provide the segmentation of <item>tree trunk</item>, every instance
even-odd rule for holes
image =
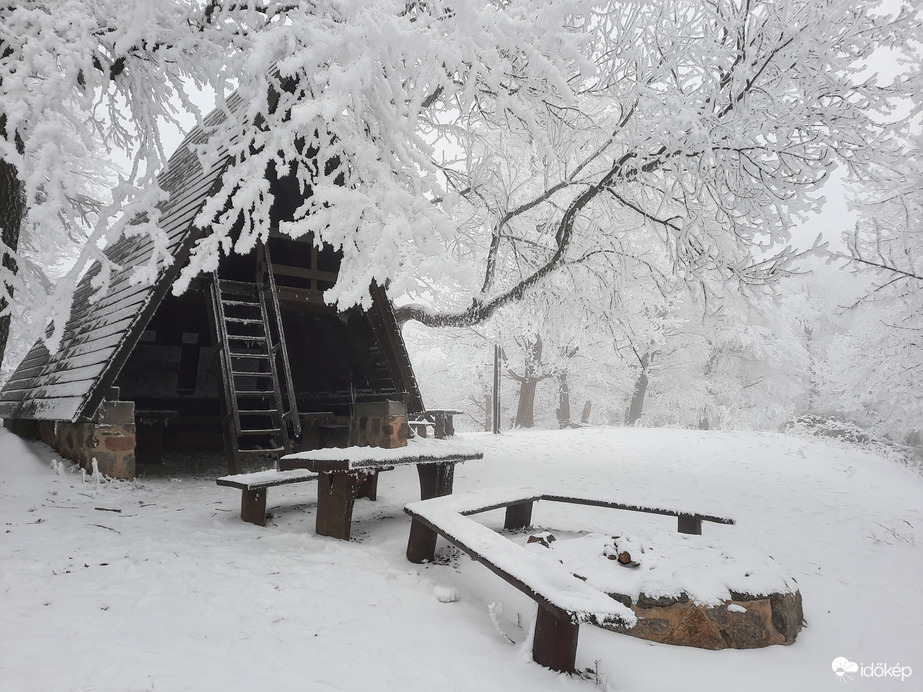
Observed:
[[[534,403],[537,384],[544,376],[539,373],[542,353],[542,341],[540,337],[536,337],[530,348],[526,350],[525,367],[523,377],[517,377],[520,383],[519,399],[515,423],[516,427],[530,428],[534,426]]]
[[[493,428],[493,398],[490,391],[486,391],[484,395],[484,409],[485,415],[484,432],[491,432]]]
[[[0,229],[4,246],[14,251],[18,248],[18,244],[22,221],[25,211],[25,199],[24,190],[15,167],[6,161],[0,160]],[[2,365],[8,340],[10,327],[10,314],[0,317],[0,365]],[[12,294],[12,287],[6,284],[0,292],[0,309],[5,309]],[[7,252],[2,251],[2,266],[15,273],[17,268],[14,258]]]
[[[520,384],[519,399],[515,424],[518,427],[529,428],[534,427],[534,402],[538,379],[534,378],[524,379]]]
[[[641,370],[638,377],[626,417],[626,423],[634,426],[641,417],[648,383],[648,377],[647,372],[651,359],[650,354],[645,353],[640,359],[641,363]]]
[[[557,411],[557,415],[559,428],[565,428],[569,426],[571,422],[571,415],[569,389],[566,372],[562,372],[558,375],[559,393],[559,405]]]
[[[588,424],[592,408],[592,402],[589,400],[587,400],[583,408],[581,416],[581,424]]]

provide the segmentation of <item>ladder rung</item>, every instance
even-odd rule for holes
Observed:
[[[280,453],[285,451],[284,447],[277,447],[279,448],[256,449],[238,449],[238,454],[267,454]]]
[[[258,287],[256,283],[238,281],[226,279],[220,279],[220,288],[223,290],[236,291],[255,291]]]
[[[268,372],[236,371],[232,371],[232,375],[242,377],[251,377],[263,379],[270,378],[272,377],[272,373]]]
[[[237,434],[241,436],[274,435],[280,433],[281,429],[274,428],[272,429],[243,429]]]
[[[254,301],[243,301],[226,299],[222,299],[221,302],[223,306],[230,307],[238,307],[259,308],[261,303]]]
[[[241,416],[265,416],[274,415],[277,413],[277,409],[251,409],[247,410],[238,410],[238,414]]]
[[[237,397],[254,397],[267,398],[274,397],[274,392],[270,391],[252,390],[244,390],[240,391],[235,391]]]
[[[228,334],[227,336],[228,340],[242,341],[266,343],[266,337],[262,336],[236,335]]]
[[[270,356],[266,353],[261,353],[253,352],[255,353],[241,352],[229,352],[230,357],[235,358],[240,358],[261,359],[268,360]]]
[[[230,317],[226,317],[225,320],[228,323],[240,324],[245,325],[264,325],[263,320],[259,319],[245,318]]]

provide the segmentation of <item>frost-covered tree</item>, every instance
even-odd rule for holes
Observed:
[[[904,148],[902,156],[872,169],[873,181],[854,190],[859,220],[854,230],[846,236],[849,264],[873,284],[861,300],[851,307],[851,327],[838,342],[830,345],[824,360],[825,386],[829,399],[835,398],[838,411],[899,440],[914,439],[919,446],[923,415],[923,133],[918,119],[903,136],[897,135]]]
[[[167,0],[61,0],[51,3],[37,0],[0,3],[0,220],[3,236],[3,258],[0,280],[7,291],[1,297],[3,325],[8,323],[11,308],[43,329],[49,317],[57,322],[52,344],[66,318],[74,285],[88,262],[102,260],[101,246],[117,237],[133,221],[132,233],[151,233],[156,240],[156,205],[162,198],[153,181],[168,158],[159,135],[164,124],[178,125],[181,114],[198,113],[186,90],[207,87],[227,89],[225,63],[240,47],[234,39],[251,22],[254,29],[269,20],[237,3],[232,24],[220,3]],[[6,331],[0,327],[0,360],[6,343]],[[148,223],[138,223],[146,211]]]
[[[392,292],[451,294],[451,301],[403,308],[402,316],[429,324],[472,325],[598,253],[618,253],[625,229],[642,229],[668,253],[674,272],[685,281],[710,273],[732,283],[762,284],[783,274],[787,251],[770,256],[764,250],[786,240],[789,226],[814,207],[816,191],[837,159],[858,165],[888,149],[880,115],[903,90],[857,77],[865,59],[881,45],[900,49],[919,27],[909,12],[893,18],[877,13],[878,0],[737,0],[662,2],[403,0],[280,2],[265,0],[23,0],[0,8],[0,158],[13,174],[0,200],[24,200],[22,222],[5,220],[5,239],[19,222],[19,255],[41,253],[77,243],[82,251],[65,278],[51,284],[55,342],[75,279],[89,261],[103,260],[99,247],[123,231],[149,234],[158,243],[156,204],[162,199],[152,179],[165,162],[158,127],[195,108],[186,87],[210,89],[225,117],[210,123],[211,139],[197,151],[204,166],[227,154],[236,162],[195,222],[213,231],[200,241],[175,290],[182,292],[194,274],[215,267],[220,251],[248,252],[273,224],[266,170],[291,171],[309,197],[279,229],[296,237],[307,233],[343,251],[340,279],[326,297],[342,307],[367,302],[369,284],[390,282]],[[5,262],[2,281],[16,290],[6,309],[35,302],[43,284]],[[131,163],[114,178],[109,165],[114,151]],[[151,261],[171,261],[165,250]]]
[[[593,20],[584,27],[592,39],[582,56],[591,69],[545,97],[545,107],[514,116],[493,110],[463,111],[463,155],[445,167],[470,227],[480,235],[474,279],[459,287],[470,302],[460,310],[402,309],[402,316],[434,324],[464,324],[480,319],[594,252],[609,252],[638,223],[668,252],[676,275],[688,282],[712,273],[727,283],[764,285],[785,274],[787,251],[768,256],[766,250],[786,241],[789,227],[816,206],[816,193],[837,161],[846,161],[857,173],[869,159],[889,150],[880,114],[891,111],[891,99],[905,93],[899,83],[888,86],[858,76],[872,52],[882,46],[900,49],[919,24],[909,11],[892,20],[876,13],[878,3],[752,2],[633,3],[597,6]],[[501,142],[490,134],[497,123],[505,128]],[[510,149],[524,152],[511,159]]]

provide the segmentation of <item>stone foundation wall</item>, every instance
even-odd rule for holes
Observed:
[[[402,402],[387,401],[371,403],[356,403],[350,427],[349,445],[354,446],[368,446],[388,448],[397,448],[406,446],[409,435],[409,427],[406,407]]]
[[[92,463],[95,458],[100,473],[112,478],[129,480],[134,478],[136,434],[133,402],[117,401],[104,401],[100,406],[94,421],[77,423],[57,421],[5,421],[5,427],[18,434],[45,442],[65,458],[75,461],[88,472],[92,472]]]
[[[716,606],[701,606],[694,603],[684,594],[677,598],[650,598],[642,594],[634,604],[627,595],[609,594],[632,609],[639,619],[633,628],[611,626],[609,629],[651,641],[714,650],[729,648],[742,649],[759,648],[771,645],[793,643],[803,624],[802,598],[799,590],[792,593],[761,596],[732,593],[732,600]]]

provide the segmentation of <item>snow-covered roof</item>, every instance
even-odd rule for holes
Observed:
[[[145,236],[123,237],[104,252],[120,268],[112,273],[108,292],[96,302],[90,302],[94,292],[91,282],[101,269],[99,263],[84,275],[75,292],[70,316],[57,352],[51,355],[42,340],[35,344],[0,392],[0,417],[8,419],[28,419],[74,421],[93,416],[108,387],[112,384],[148,321],[186,262],[193,245],[202,232],[193,225],[196,215],[217,186],[229,160],[227,155],[220,156],[217,163],[205,171],[191,147],[208,139],[208,125],[216,124],[224,113],[216,110],[202,125],[193,129],[170,159],[166,171],[158,177],[159,186],[171,196],[161,207],[160,227],[168,238],[170,252],[174,259],[170,264],[161,264],[154,282],[142,285],[131,281],[134,267],[151,260],[155,248],[153,240]]]

